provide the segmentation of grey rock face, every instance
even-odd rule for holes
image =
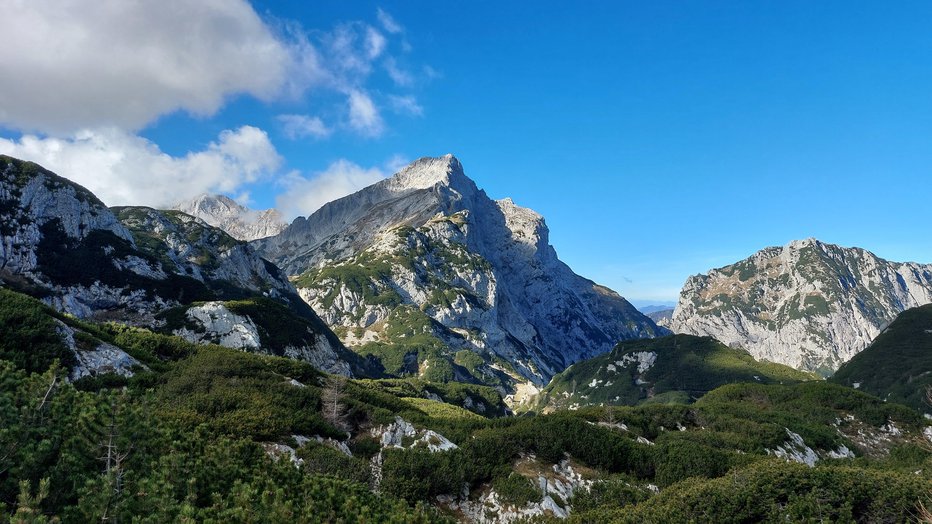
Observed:
[[[77,362],[75,366],[70,370],[69,379],[73,381],[85,377],[111,373],[126,377],[134,376],[133,368],[148,369],[136,359],[126,353],[123,349],[110,344],[98,341],[91,347],[80,347],[75,338],[76,330],[57,320],[58,333],[65,344],[74,352]]]
[[[195,328],[181,327],[173,333],[195,343],[214,343],[226,347],[264,353],[271,353],[269,343],[264,340],[260,330],[252,318],[232,312],[221,302],[214,301],[191,307],[185,313],[188,320]],[[340,359],[337,347],[329,341],[326,336],[314,336],[309,331],[302,343],[290,344],[282,349],[282,355],[307,362],[325,371],[346,376],[353,376],[348,363]]]
[[[166,309],[196,302],[216,300],[273,300],[292,324],[300,327],[303,342],[275,353],[307,361],[326,369],[348,373],[348,364],[335,356],[337,351],[346,351],[332,333],[300,299],[293,285],[277,267],[258,256],[250,246],[197,218],[178,211],[159,211],[142,207],[108,208],[89,191],[34,164],[0,155],[0,279],[12,287],[40,297],[54,308],[84,318],[97,316],[150,327],[163,325],[155,316]],[[129,365],[112,347],[79,353],[80,370],[109,366],[119,372]],[[247,346],[261,352],[267,347]]]
[[[932,302],[932,265],[888,262],[863,249],[842,247],[809,239],[792,242],[785,246],[767,248],[738,263],[689,278],[682,289],[680,299],[669,325],[675,332],[711,336],[727,344],[745,348],[756,358],[782,363],[796,368],[828,375],[867,346],[896,315],[906,309]]]
[[[250,209],[223,195],[215,195],[203,194],[189,201],[178,203],[171,208],[198,218],[211,225],[219,228],[238,240],[249,241],[276,235],[286,228],[287,224],[280,212],[274,209],[259,211]]]
[[[294,288],[283,274],[256,254],[249,245],[230,236],[218,228],[212,227],[198,218],[176,211],[159,211],[144,207],[122,207],[113,209],[121,222],[129,228],[141,249],[160,261],[171,273],[187,276],[206,284],[220,283],[254,293],[261,293],[277,296],[294,292]]]
[[[386,339],[385,320],[400,307],[414,306],[447,331],[447,345],[496,355],[511,364],[520,376],[542,385],[572,362],[607,351],[619,340],[653,336],[664,332],[616,293],[579,276],[559,260],[548,240],[548,230],[542,216],[507,199],[494,202],[466,176],[458,159],[451,156],[420,159],[388,179],[326,205],[307,218],[297,218],[282,234],[252,243],[258,251],[292,275],[300,275],[295,282],[301,294],[333,328],[343,328],[344,342],[353,346]]]

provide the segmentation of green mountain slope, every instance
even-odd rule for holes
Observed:
[[[162,330],[170,319],[191,328],[185,337],[192,341],[218,342],[229,347],[286,356],[307,361],[324,370],[345,374],[370,375],[371,365],[347,349],[300,296],[281,270],[256,254],[250,246],[192,216],[176,211],[160,211],[145,207],[107,207],[88,190],[33,163],[0,155],[0,283],[43,300],[58,310],[81,318],[110,320]],[[238,338],[229,334],[246,333],[248,345]]]
[[[721,385],[738,382],[750,382],[764,384],[797,382],[814,379],[814,376],[779,364],[756,361],[747,351],[728,347],[712,338],[687,335],[674,335],[655,339],[620,342],[611,352],[577,363],[555,377],[539,396],[538,407],[548,410],[559,408],[574,408],[587,405],[633,405],[650,402],[690,402]]]
[[[932,457],[920,445],[925,422],[915,411],[837,384],[816,381],[791,385],[733,384],[716,389],[693,404],[586,408],[547,415],[491,418],[504,410],[491,387],[396,380],[355,380],[325,375],[307,363],[202,344],[117,324],[97,324],[64,316],[28,297],[0,289],[0,512],[21,522],[57,517],[66,522],[119,521],[410,522],[512,518],[525,510],[547,519],[571,508],[580,521],[664,521],[692,514],[712,520],[803,520],[825,516],[839,520],[900,522],[912,517],[920,501],[928,499]],[[68,381],[68,355],[95,350],[104,343],[136,360],[127,375],[108,371]],[[58,329],[63,325],[80,334],[72,347]],[[485,415],[459,407],[486,401]],[[815,467],[800,467],[783,460],[806,460]],[[749,489],[727,489],[736,478]]]
[[[932,405],[928,404],[927,392],[932,386],[932,304],[905,310],[864,350],[841,367],[830,380],[837,383],[855,387],[888,400],[905,404],[927,413],[932,413]]]

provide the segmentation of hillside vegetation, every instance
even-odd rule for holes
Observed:
[[[514,515],[518,508],[538,508],[542,519],[569,508],[578,522],[664,522],[675,520],[735,521],[819,519],[899,522],[909,520],[928,495],[932,461],[920,435],[925,423],[918,412],[840,385],[821,382],[790,384],[733,384],[720,387],[691,404],[585,408],[539,416],[499,417],[503,408],[482,415],[459,408],[466,396],[499,407],[490,388],[403,380],[350,380],[323,374],[304,362],[191,343],[179,338],[115,324],[92,324],[61,315],[30,298],[3,290],[0,301],[0,509],[15,522],[43,522],[57,516],[66,522],[116,521],[161,522],[441,522],[486,512],[493,516]],[[119,347],[138,361],[131,376],[103,373],[68,382],[67,355],[87,350],[56,343],[47,327],[65,325],[84,339]],[[810,468],[785,461],[801,457],[815,464]]]
[[[747,351],[728,347],[710,337],[700,337],[689,335],[672,335],[666,337],[621,342],[610,352],[575,364],[556,376],[541,393],[538,402],[539,409],[574,408],[587,405],[635,405],[645,403],[686,403],[694,401],[713,389],[726,384],[741,382],[765,384],[783,383],[787,384],[816,379],[814,375],[771,362],[757,362]]]
[[[890,401],[902,403],[932,415],[932,406],[927,395],[932,387],[932,304],[904,311],[863,351],[842,366],[830,380],[837,383],[855,387]]]

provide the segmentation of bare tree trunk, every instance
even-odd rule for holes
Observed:
[[[327,380],[321,395],[322,407],[322,413],[325,419],[338,429],[348,431],[350,426],[349,421],[348,410],[343,402],[347,381],[346,376],[336,375],[331,375]]]

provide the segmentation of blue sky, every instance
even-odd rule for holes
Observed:
[[[108,203],[162,203],[196,189],[223,191],[256,207],[285,206],[294,214],[391,173],[402,161],[453,152],[469,174],[493,198],[508,197],[545,215],[557,253],[575,270],[640,302],[674,300],[686,276],[740,260],[760,248],[812,236],[828,242],[864,247],[887,259],[932,262],[928,217],[932,135],[932,4],[920,2],[589,2],[583,6],[566,2],[231,2],[221,16],[193,6],[183,19],[126,10],[71,16],[71,26],[135,19],[147,21],[146,32],[97,28],[100,42],[66,57],[74,67],[40,68],[62,53],[44,42],[68,36],[51,16],[34,7],[6,19],[47,21],[48,36],[0,53],[7,79],[0,82],[0,151],[30,157],[104,194]],[[139,52],[130,57],[111,56],[115,49],[163,47],[147,67]],[[210,20],[191,42],[183,39],[190,20]],[[5,35],[20,29],[0,26]]]

